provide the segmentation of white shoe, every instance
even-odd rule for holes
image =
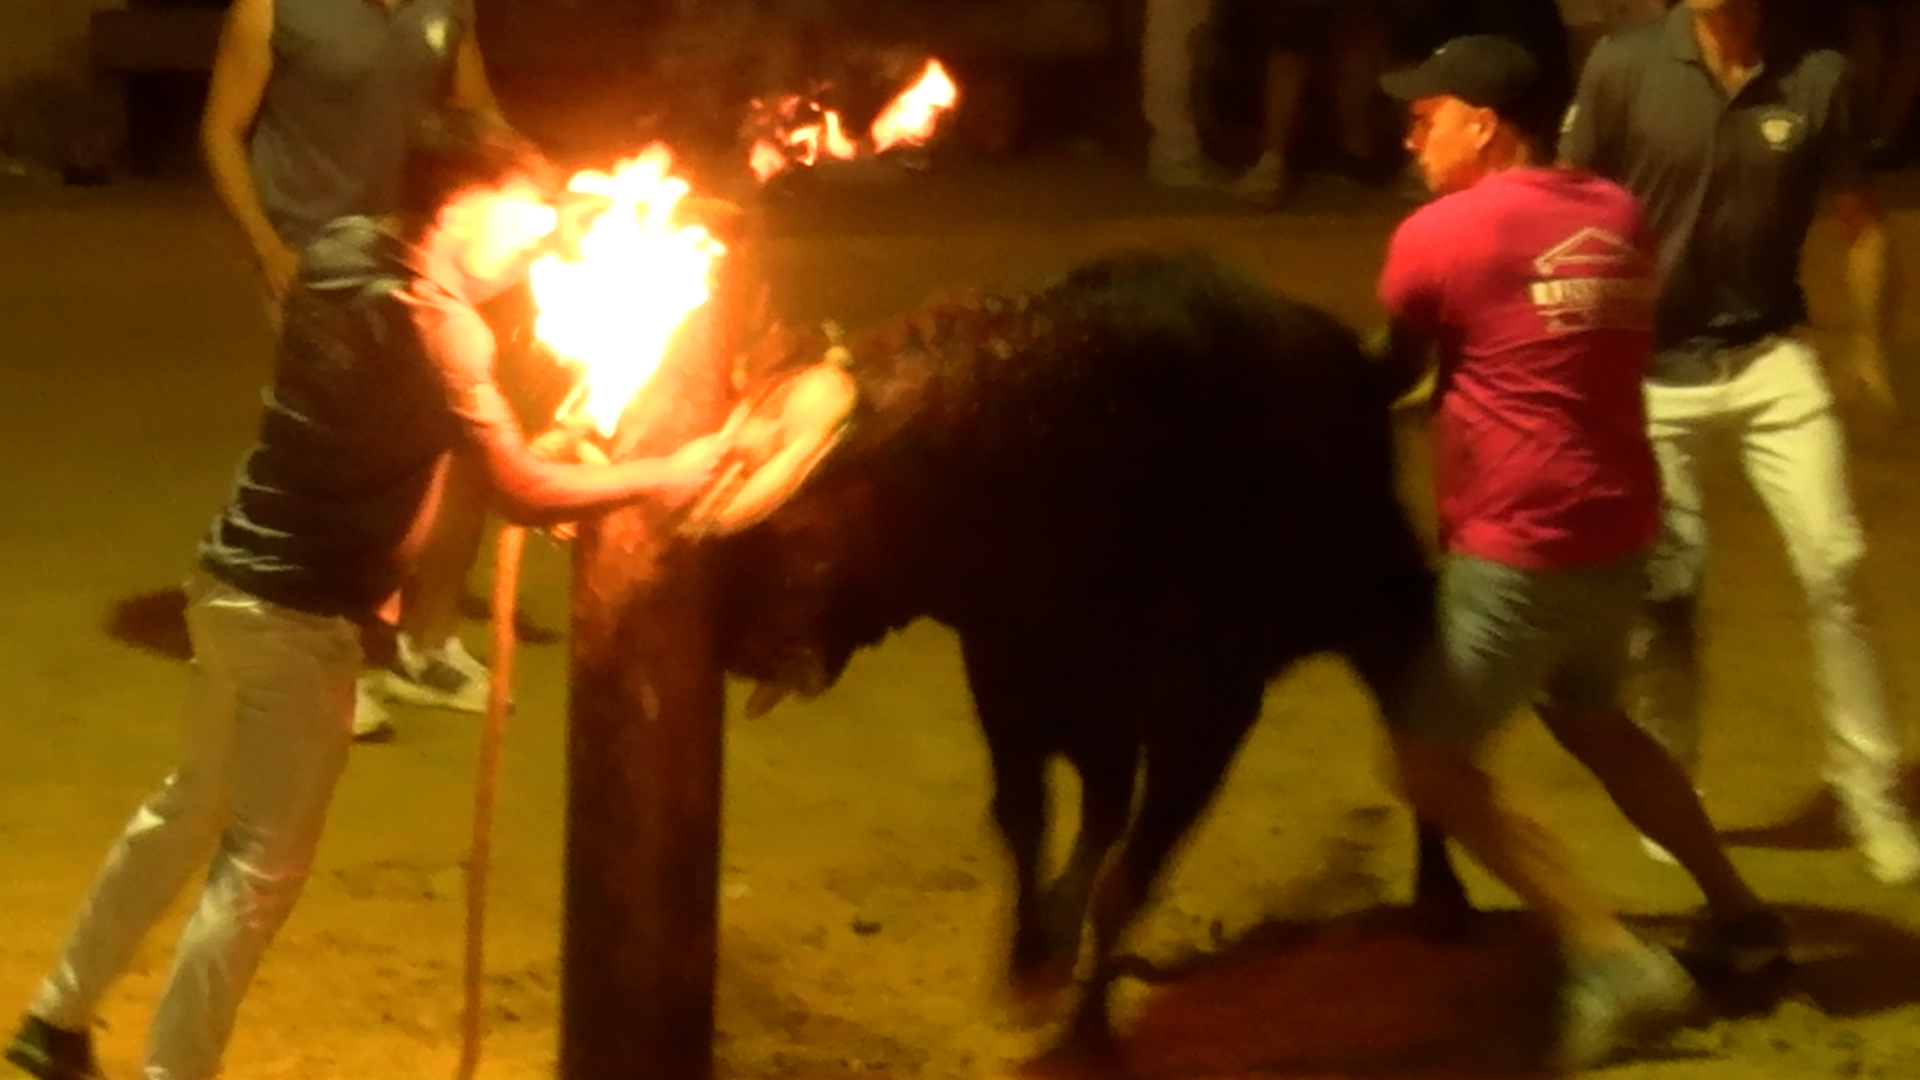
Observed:
[[[1843,811],[1849,831],[1866,862],[1869,874],[1882,884],[1903,885],[1920,882],[1920,837],[1916,837],[1913,825],[1897,807],[1884,805],[1867,808],[1855,803]]]
[[[1644,853],[1651,861],[1670,866],[1678,866],[1678,860],[1664,847],[1643,834],[1639,838]],[[1704,801],[1704,793],[1703,789],[1695,788],[1696,797]]]
[[[402,632],[397,638],[395,668],[384,673],[384,693],[391,700],[470,713],[484,713],[488,706],[490,671],[468,652],[458,637],[452,638],[437,652],[417,651],[408,636]]]
[[[1233,182],[1232,191],[1237,198],[1260,205],[1270,206],[1278,203],[1284,194],[1287,180],[1286,160],[1280,154],[1269,152]]]
[[[376,693],[375,680],[379,678],[379,673],[367,673],[356,679],[355,707],[351,731],[353,740],[360,742],[382,742],[393,738],[394,731],[388,710],[381,704]]]

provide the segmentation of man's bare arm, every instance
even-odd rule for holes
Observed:
[[[273,24],[273,0],[235,0],[225,19],[214,62],[208,96],[200,127],[201,148],[217,194],[240,228],[276,300],[284,296],[297,264],[297,255],[282,240],[266,215],[251,169],[247,145],[272,68],[271,39]]]
[[[1886,220],[1877,200],[1863,186],[1835,193],[1833,209],[1847,241],[1845,278],[1854,316],[1848,373],[1874,405],[1891,408],[1894,402],[1884,356],[1890,310],[1886,302],[1888,255]]]
[[[571,464],[546,460],[534,454],[518,430],[508,423],[473,429],[466,452],[478,456],[503,515],[517,524],[539,526],[571,521],[648,498],[673,506],[696,496],[712,479],[724,449],[715,438],[696,440],[669,457],[617,462],[605,465]]]

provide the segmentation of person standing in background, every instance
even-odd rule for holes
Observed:
[[[1662,537],[1650,562],[1651,583],[1637,652],[1644,684],[1639,719],[1689,771],[1698,768],[1702,695],[1699,602],[1708,550],[1699,458],[1713,441],[1735,442],[1747,476],[1776,524],[1808,603],[1811,641],[1829,738],[1825,778],[1837,798],[1845,826],[1875,879],[1888,883],[1920,882],[1920,844],[1899,794],[1905,742],[1890,718],[1855,583],[1866,542],[1850,496],[1845,435],[1821,360],[1798,333],[1809,315],[1799,276],[1804,246],[1823,197],[1827,197],[1847,242],[1846,283],[1855,312],[1851,340],[1836,370],[1856,397],[1889,413],[1894,404],[1884,361],[1887,228],[1864,173],[1866,142],[1849,64],[1839,52],[1798,42],[1790,24],[1763,35],[1762,19],[1777,13],[1759,0],[1685,0],[1651,25],[1602,40],[1593,50],[1560,136],[1562,160],[1619,182],[1638,198],[1660,241],[1661,289],[1656,309],[1654,361],[1645,389],[1648,421],[1664,494]]]
[[[510,132],[486,75],[475,30],[473,0],[234,0],[223,27],[200,131],[203,154],[217,194],[240,229],[258,268],[276,321],[304,247],[335,218],[388,213],[397,199],[407,134],[413,124],[443,103],[469,109]],[[469,464],[454,459],[440,475],[439,511],[415,570],[398,597],[396,654],[391,670],[367,672],[357,685],[355,735],[368,740],[389,737],[393,729],[381,698],[478,713],[487,707],[488,672],[457,637],[460,604],[485,532],[485,482]],[[391,604],[380,618],[395,619]]]
[[[1142,113],[1149,130],[1148,177],[1156,185],[1171,188],[1203,188],[1215,185],[1212,171],[1201,148],[1194,111],[1196,36],[1209,16],[1210,0],[1146,0],[1145,19],[1142,35]]]

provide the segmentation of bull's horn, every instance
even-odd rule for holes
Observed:
[[[787,698],[792,693],[791,688],[778,683],[758,682],[754,687],[745,706],[745,714],[750,719],[756,719],[763,716]]]

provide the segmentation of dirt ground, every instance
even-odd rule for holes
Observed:
[[[11,452],[0,458],[0,631],[6,753],[0,757],[0,985],[22,1002],[48,965],[106,843],[169,764],[187,680],[183,663],[108,633],[116,607],[178,581],[251,433],[268,338],[248,273],[204,192],[172,181],[85,191],[0,185],[0,424]],[[968,1078],[1003,1074],[1036,1045],[999,1011],[994,965],[1007,895],[1004,866],[986,828],[986,769],[950,635],[924,623],[859,658],[832,693],[729,728],[718,1055],[723,1076]],[[1337,666],[1311,663],[1272,687],[1265,717],[1137,941],[1153,981],[1125,984],[1129,1058],[1142,1077],[1166,1078],[1525,1075],[1548,982],[1538,943],[1512,915],[1490,916],[1475,942],[1446,948],[1419,943],[1392,916],[1408,887],[1406,820],[1381,783],[1378,733],[1356,688]],[[1772,529],[1730,466],[1714,479],[1707,801],[1758,887],[1788,910],[1802,967],[1791,995],[1766,1016],[1707,1015],[1666,1056],[1618,1068],[1644,1080],[1776,1080],[1920,1077],[1920,892],[1876,886],[1837,838],[1818,794],[1821,747],[1799,600]],[[1399,205],[1329,184],[1312,187],[1290,213],[1263,214],[1150,192],[1117,166],[1079,158],[819,191],[783,205],[767,259],[787,312],[862,325],[946,288],[1027,280],[1121,244],[1205,244],[1355,321],[1372,319],[1371,277]],[[461,886],[478,729],[471,717],[403,710],[396,742],[355,749],[313,879],[248,997],[229,1059],[231,1076],[276,1079],[434,1077],[454,1069],[460,997]],[[524,648],[499,810],[484,1077],[550,1077],[555,1055],[565,645]],[[1920,707],[1920,504],[1912,497],[1920,424],[1861,436],[1854,480],[1873,546],[1864,592],[1880,615],[1888,691],[1903,722]],[[1499,767],[1566,837],[1614,900],[1659,932],[1696,902],[1680,872],[1648,861],[1599,791],[1528,719],[1501,746]],[[105,1005],[100,1041],[110,1076],[136,1075],[146,1017],[177,926],[167,923]],[[536,622],[562,627],[566,585],[563,553],[532,546],[523,599]],[[1823,229],[1808,261],[1817,321],[1831,342],[1842,312],[1834,238]],[[1920,293],[1920,217],[1901,215],[1902,308]],[[1900,375],[1916,401],[1914,319],[1902,318]],[[1409,430],[1409,497],[1421,504],[1419,431]],[[1475,875],[1477,898],[1504,909],[1512,899]]]

